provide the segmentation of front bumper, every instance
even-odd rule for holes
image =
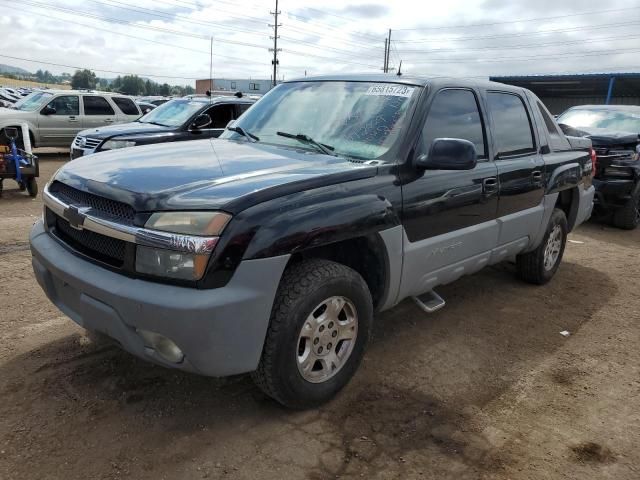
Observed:
[[[607,210],[621,206],[630,198],[636,183],[633,179],[598,179],[594,178],[593,181],[596,191],[595,198],[595,205],[602,210]]]
[[[70,151],[70,160],[72,160],[95,153],[96,153],[96,149],[94,148],[81,148],[73,146],[72,147]]]
[[[79,258],[61,245],[44,230],[42,222],[37,222],[30,233],[33,269],[38,282],[53,303],[79,325],[87,329],[103,333],[114,339],[127,351],[139,357],[167,366],[211,376],[226,376],[255,370],[260,358],[273,302],[280,279],[288,260],[288,255],[263,259],[242,261],[228,285],[219,289],[203,290],[161,284],[127,277],[105,269]],[[184,353],[185,359],[179,364],[167,362],[151,348],[145,345],[137,330],[146,330],[160,334],[172,340]]]

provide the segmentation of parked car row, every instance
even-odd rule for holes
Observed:
[[[312,407],[332,398],[356,372],[371,333],[374,312],[386,310],[411,297],[424,312],[433,312],[446,304],[434,289],[495,263],[513,259],[520,279],[537,285],[550,281],[560,267],[568,234],[591,215],[594,195],[591,139],[565,135],[539,99],[526,89],[489,82],[439,78],[430,79],[369,75],[321,77],[282,82],[245,112],[217,138],[202,139],[208,126],[212,136],[251,103],[236,99],[178,99],[163,104],[134,123],[82,132],[80,143],[95,139],[92,149],[113,149],[69,162],[58,171],[44,191],[44,216],[33,228],[30,239],[35,277],[50,299],[77,323],[91,332],[114,339],[121,348],[160,365],[211,376],[250,373],[262,391],[288,407]],[[137,146],[155,135],[171,139],[184,135],[190,142]]]

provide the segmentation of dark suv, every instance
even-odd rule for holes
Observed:
[[[571,108],[558,117],[558,122],[566,135],[583,136],[591,139],[596,155],[596,170],[593,182],[596,189],[594,211],[596,216],[608,218],[615,227],[626,229],[635,229],[640,223],[640,106],[585,105]]]
[[[135,121],[129,123],[84,130],[78,133],[71,146],[71,159],[103,151],[133,146],[217,137],[222,133],[229,122],[237,118],[253,104],[254,100],[247,98],[234,97],[200,97],[175,99],[164,103]]]

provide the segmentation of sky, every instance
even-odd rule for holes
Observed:
[[[334,73],[382,72],[384,41],[391,28],[391,66],[395,72],[402,59],[402,72],[408,75],[486,77],[492,75],[543,74],[640,71],[640,3],[636,0],[583,0],[578,3],[555,0],[468,0],[424,1],[390,0],[279,0],[279,79]],[[0,29],[3,39],[0,45],[0,63],[21,67],[31,71],[47,69],[55,73],[73,72],[76,67],[93,69],[98,77],[113,78],[120,74],[132,73],[170,84],[195,85],[195,78],[209,78],[211,37],[213,41],[213,78],[269,79],[272,73],[273,15],[275,1],[241,0],[0,0]]]

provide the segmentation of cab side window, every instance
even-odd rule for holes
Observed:
[[[509,93],[495,92],[487,92],[488,106],[493,123],[493,132],[496,143],[497,154],[496,158],[536,152],[531,121],[522,99],[517,95]]]
[[[234,119],[234,104],[223,104],[212,107],[205,113],[209,114],[212,120],[212,124],[208,127],[213,129],[218,128],[225,128],[229,122]]]
[[[48,106],[54,108],[57,112],[53,115],[62,115],[75,116],[79,115],[79,96],[59,96],[49,102]]]
[[[438,138],[456,138],[471,141],[475,146],[478,159],[486,159],[486,153],[484,128],[475,94],[471,90],[457,89],[447,89],[437,93],[431,105],[421,136],[420,151],[427,154],[433,141]]]
[[[97,96],[84,96],[83,99],[84,107],[84,111],[85,115],[115,115],[114,110],[104,97]]]

